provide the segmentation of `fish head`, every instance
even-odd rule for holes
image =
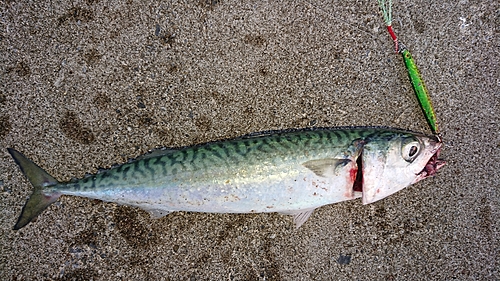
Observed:
[[[396,133],[388,136],[375,136],[371,139],[367,139],[361,155],[361,161],[356,161],[363,167],[357,167],[362,169],[362,198],[363,204],[369,204],[384,198],[408,186],[421,180],[434,175],[445,163],[443,160],[439,160],[438,158],[442,143],[439,137],[421,135],[410,133]]]

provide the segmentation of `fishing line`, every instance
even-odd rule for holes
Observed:
[[[396,52],[402,55],[409,78],[421,108],[432,132],[437,135],[439,132],[436,115],[427,90],[417,66],[411,54],[404,44],[398,41],[397,37],[392,27],[392,0],[377,0],[388,31],[394,43],[395,49]]]
[[[384,0],[377,0],[383,16],[388,31],[390,35],[394,42],[396,52],[398,52],[399,48],[398,40],[397,37],[394,32],[392,26],[392,0],[388,0],[386,3]]]
[[[415,93],[420,106],[432,132],[436,135],[439,135],[439,130],[437,122],[437,118],[428,93],[417,66],[411,54],[404,44],[399,41],[392,26],[392,8],[393,0],[377,0],[379,6],[388,32],[394,43],[395,51],[402,55],[409,78]],[[359,31],[367,34],[371,37],[375,37],[371,33],[358,27],[355,23],[343,21],[343,22],[348,24],[353,28]],[[312,3],[308,2],[309,5],[319,10],[328,15],[329,13],[322,8],[317,6]]]

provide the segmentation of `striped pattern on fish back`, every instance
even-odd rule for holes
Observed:
[[[317,158],[326,157],[331,157],[332,151],[336,149],[342,152],[346,151],[354,140],[375,136],[382,137],[390,137],[395,135],[396,131],[381,131],[374,128],[349,128],[349,129],[328,130],[328,129],[277,133],[258,136],[248,136],[226,141],[214,142],[196,146],[166,151],[164,155],[157,156],[134,161],[64,185],[63,189],[83,192],[98,189],[108,189],[142,187],[168,185],[170,181],[175,180],[177,175],[187,172],[196,173],[200,176],[215,176],[220,173],[238,169],[242,166],[249,167],[260,165],[265,162],[269,165],[277,165],[276,161],[292,161],[303,155],[305,150],[317,154]]]

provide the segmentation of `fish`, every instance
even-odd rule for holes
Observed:
[[[315,209],[325,205],[361,198],[363,204],[369,204],[382,199],[408,186],[433,175],[446,163],[438,158],[443,142],[439,137],[397,129],[381,127],[343,127],[261,132],[231,139],[172,149],[160,149],[141,156],[136,159],[84,177],[65,182],[59,182],[21,153],[11,147],[7,149],[33,187],[33,192],[27,200],[13,229],[17,230],[25,226],[64,194],[101,200],[140,208],[149,212],[153,218],[160,218],[172,212],[181,211],[215,213],[264,213],[275,212],[293,216],[295,225],[299,227],[309,218]]]

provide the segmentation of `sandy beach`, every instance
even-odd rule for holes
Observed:
[[[436,175],[368,206],[356,200],[320,207],[301,228],[295,229],[292,217],[279,214],[212,214],[179,212],[154,220],[144,210],[83,198],[64,196],[23,229],[11,230],[32,188],[6,150],[9,146],[22,152],[59,181],[71,180],[138,156],[153,148],[188,146],[262,131],[295,128],[354,126],[387,126],[431,134],[419,107],[400,56],[395,53],[375,0],[367,1],[205,1],[109,1],[105,0],[47,1],[0,1],[0,208],[0,280],[500,280],[500,163],[499,150],[500,50],[498,1],[394,1],[394,30],[414,56],[435,107],[444,143],[441,156],[448,162]]]

